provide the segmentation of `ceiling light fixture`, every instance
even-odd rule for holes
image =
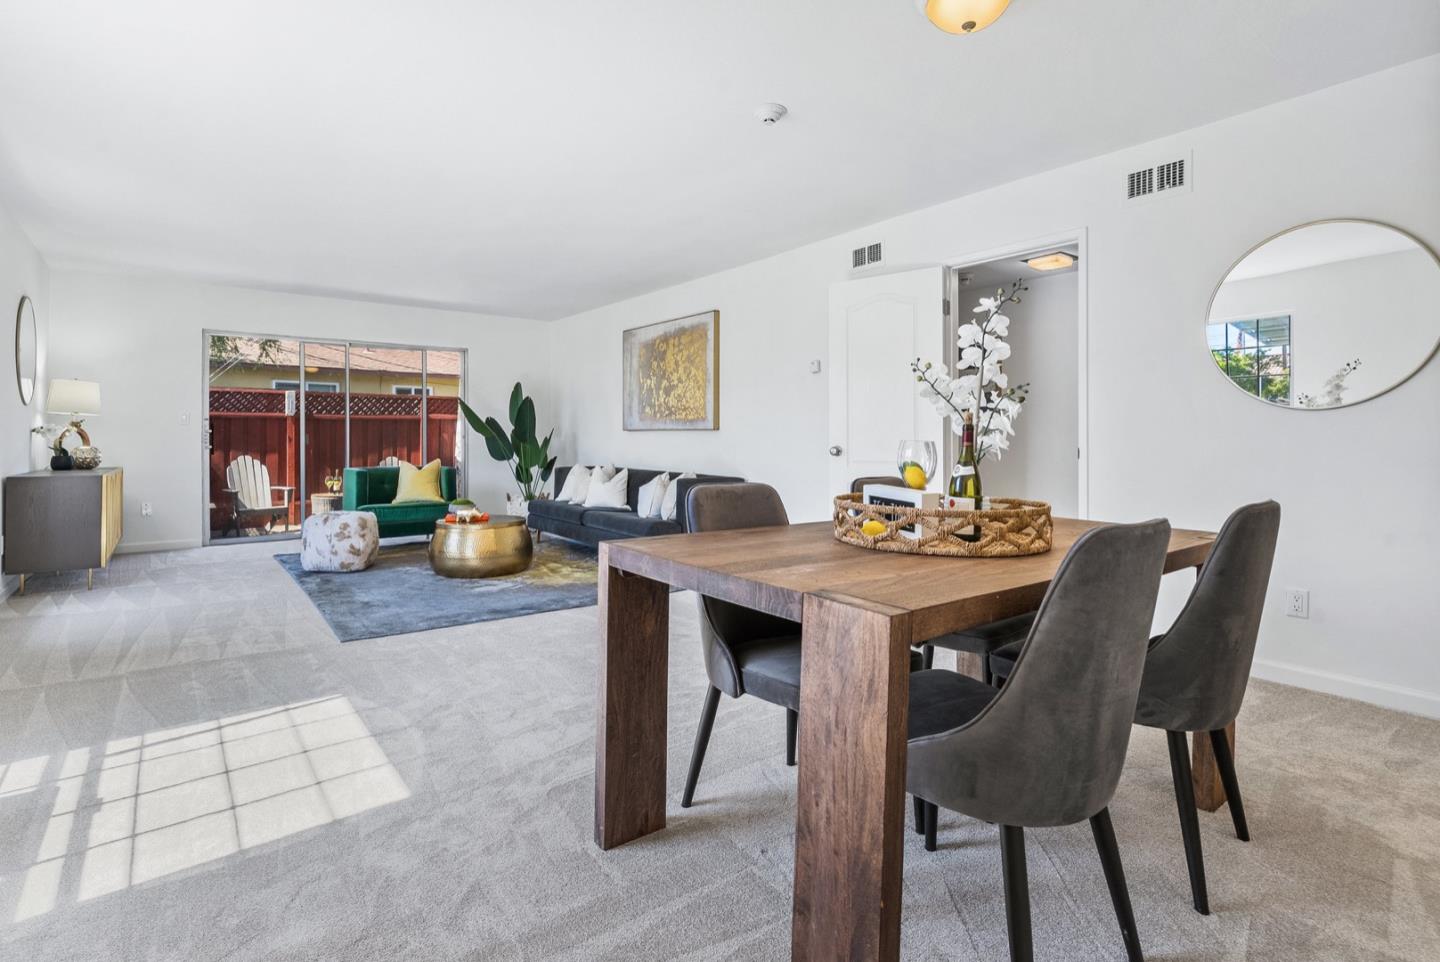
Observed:
[[[933,25],[949,34],[970,34],[984,29],[1001,16],[1008,7],[1010,0],[916,0],[916,5]]]
[[[1050,271],[1064,269],[1070,267],[1076,263],[1077,257],[1065,252],[1055,252],[1036,256],[1024,260],[1026,264],[1033,269],[1039,271]]]

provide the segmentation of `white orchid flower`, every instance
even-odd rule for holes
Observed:
[[[1000,336],[1004,336],[1008,334],[1008,327],[1010,320],[1005,314],[996,314],[987,326],[989,331]]]

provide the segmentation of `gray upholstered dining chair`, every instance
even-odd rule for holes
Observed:
[[[700,629],[705,666],[710,683],[697,731],[681,805],[690,807],[722,692],[735,698],[748,694],[787,709],[787,765],[794,765],[799,701],[801,632],[799,624],[744,607],[700,595],[699,600]],[[788,515],[775,488],[759,483],[706,484],[692,488],[688,497],[688,530],[694,532],[788,525]]]
[[[1007,684],[998,690],[961,674],[939,669],[911,675],[907,788],[925,803],[926,847],[933,851],[938,805],[1001,826],[1001,852],[1011,959],[1028,962],[1033,954],[1023,830],[1067,825],[1089,819],[1130,962],[1143,959],[1108,807],[1123,768],[1170,529],[1164,519],[1137,524],[1101,526],[1082,534],[1063,560],[1042,601]]]
[[[1237,718],[1246,691],[1276,545],[1281,512],[1278,502],[1266,501],[1240,507],[1224,522],[1200,571],[1188,601],[1168,631],[1151,639],[1134,719],[1137,725],[1165,729],[1195,911],[1209,915],[1208,896],[1186,732],[1210,738],[1237,838],[1248,842],[1249,833],[1226,728]],[[1015,663],[1015,648],[1001,648],[989,658],[996,677],[1008,677]]]

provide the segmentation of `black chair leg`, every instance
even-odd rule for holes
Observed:
[[[1001,826],[1001,847],[1008,936],[1012,962],[1033,962],[1033,949],[1029,894],[1023,828],[1011,826]]]
[[[787,709],[786,752],[786,766],[796,766],[796,754],[797,732],[798,714],[795,710]]]
[[[1110,815],[1107,807],[1091,817],[1090,822],[1117,919],[1121,928],[1129,962],[1143,962],[1143,956],[1127,885]]]
[[[916,834],[924,834],[925,803],[923,799],[918,796],[913,796],[914,824],[914,830]]]
[[[925,827],[924,831],[925,839],[925,849],[930,852],[937,851],[938,804],[925,802]]]
[[[1226,732],[1222,730],[1209,732],[1214,755],[1223,785],[1237,838],[1248,842],[1250,838],[1237,778],[1233,758]]]
[[[691,806],[696,786],[713,725],[721,693],[719,689],[712,686],[708,690],[694,744],[685,787],[680,806],[686,808]]]
[[[935,649],[933,645],[927,644],[922,646],[922,669],[929,670],[933,668],[934,653]]]
[[[1195,910],[1204,916],[1210,914],[1197,812],[1190,765],[1188,740],[1184,732],[1168,731],[1167,735],[1173,779]]]

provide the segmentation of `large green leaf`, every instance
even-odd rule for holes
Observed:
[[[509,461],[514,455],[513,448],[502,427],[496,419],[492,417],[484,419],[489,431],[485,436],[488,451],[495,460],[502,461]]]
[[[489,437],[490,431],[484,420],[462,399],[457,399],[461,410],[466,420],[472,429],[484,437]]]
[[[541,471],[541,482],[548,481],[551,476],[557,460],[557,457],[551,457],[544,465]]]
[[[527,471],[531,470],[541,465],[544,459],[538,446],[531,442],[522,441],[514,447],[519,465]]]
[[[517,381],[512,390],[509,402],[508,413],[512,425],[518,424],[519,409],[524,396],[521,383]]]
[[[535,408],[532,398],[524,397],[521,402],[514,420],[515,430],[519,435],[521,439],[527,442],[535,443],[536,415]]]

